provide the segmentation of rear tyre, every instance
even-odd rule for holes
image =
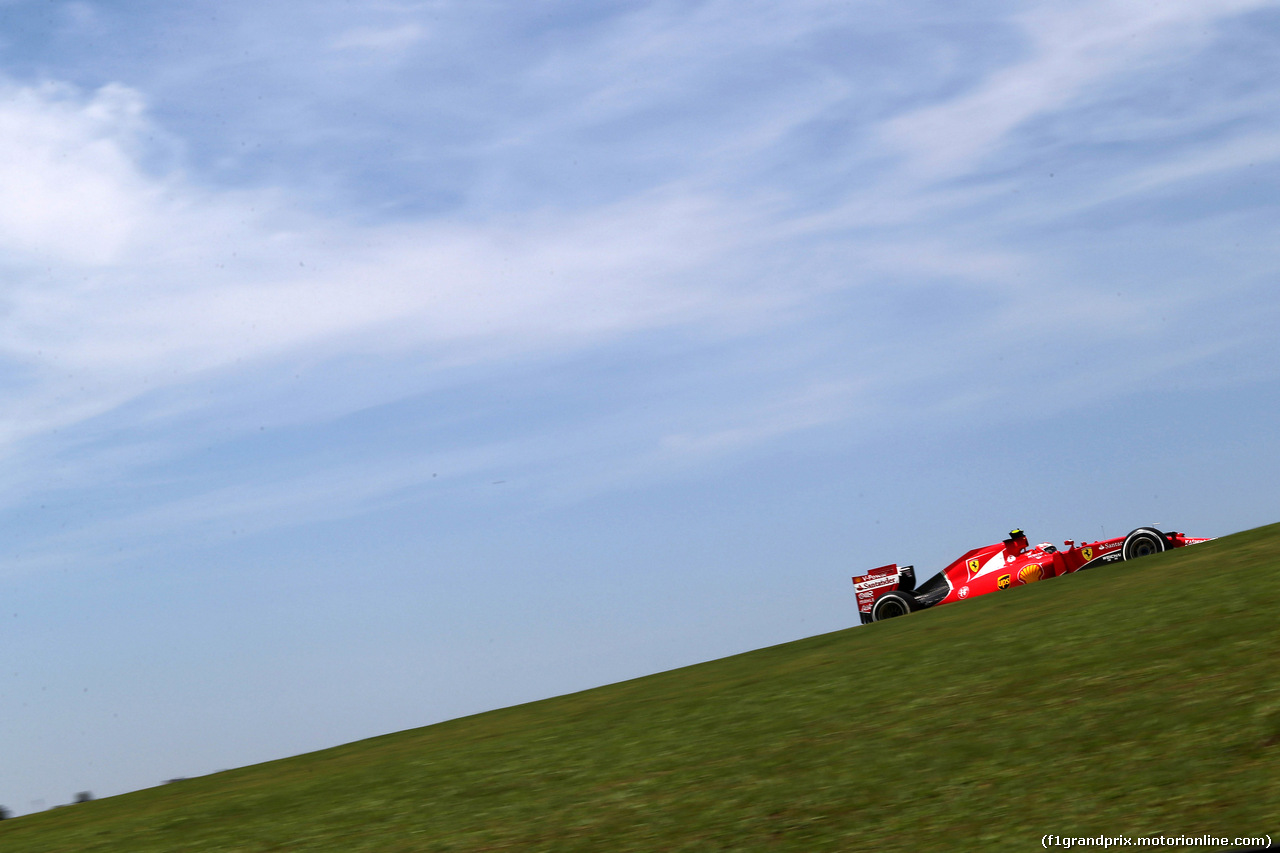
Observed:
[[[876,622],[891,618],[907,615],[917,609],[915,599],[911,596],[902,592],[890,591],[878,598],[873,606],[871,614],[872,620]]]
[[[1137,528],[1128,535],[1123,544],[1121,551],[1124,560],[1129,560],[1162,552],[1166,550],[1167,544],[1164,534],[1153,528]]]

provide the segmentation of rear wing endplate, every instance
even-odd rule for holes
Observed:
[[[886,592],[899,589],[910,592],[914,586],[914,566],[908,566],[899,568],[897,564],[890,564],[869,570],[866,574],[852,578],[855,588],[859,612],[863,614],[870,614],[876,600]]]

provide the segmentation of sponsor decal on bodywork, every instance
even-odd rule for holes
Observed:
[[[975,574],[979,572],[981,567],[981,563],[979,559],[975,558],[976,559],[970,559],[967,564],[968,569],[971,574]]]
[[[1081,551],[1083,557],[1086,562],[1093,559],[1094,553],[1094,549],[1091,547],[1085,547],[1081,549]]]
[[[1041,567],[1037,564],[1032,563],[1025,566],[1019,570],[1018,575],[1021,582],[1027,584],[1035,582],[1041,579],[1042,575]]]
[[[1109,553],[1098,555],[1080,567],[1085,568],[1119,562],[1123,561],[1123,554],[1117,551]]]
[[[957,591],[958,598],[962,599],[966,598],[969,594],[969,588],[967,585],[962,587]]]
[[[1009,588],[1011,581],[1011,574],[1003,574],[997,577],[997,588],[1002,590]]]
[[[859,590],[872,590],[896,584],[899,578],[897,574],[874,577],[868,577],[855,583]]]

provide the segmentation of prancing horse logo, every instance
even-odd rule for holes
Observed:
[[[971,574],[976,574],[980,569],[981,564],[979,559],[975,558],[968,561],[968,568]]]

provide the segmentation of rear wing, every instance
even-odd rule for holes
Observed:
[[[912,591],[915,585],[914,566],[907,566],[899,568],[897,564],[890,564],[869,570],[865,575],[853,577],[859,611],[863,623],[869,622],[872,609],[876,600],[885,593],[892,590]]]

